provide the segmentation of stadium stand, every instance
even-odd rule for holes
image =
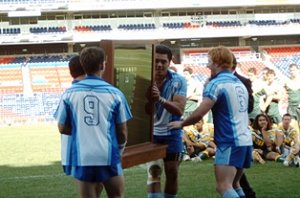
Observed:
[[[87,25],[85,26],[75,26],[74,30],[77,31],[81,32],[90,31],[111,31],[112,29],[110,25]]]
[[[118,29],[125,30],[148,30],[157,28],[155,26],[155,24],[145,23],[147,24],[120,24],[118,27]]]
[[[27,97],[32,97],[34,101],[43,101],[43,94],[50,94],[54,101],[58,100],[60,94],[71,82],[67,66],[67,60],[71,57],[65,54],[72,54],[81,50],[82,46],[95,45],[99,45],[99,40],[104,39],[130,40],[134,39],[141,40],[163,40],[177,51],[178,60],[183,67],[190,66],[194,69],[194,77],[202,84],[210,75],[206,66],[208,49],[212,46],[223,45],[230,47],[240,64],[240,71],[246,75],[246,71],[251,67],[256,67],[258,72],[266,66],[275,69],[284,76],[289,76],[287,69],[290,63],[300,64],[300,43],[295,36],[290,47],[273,46],[271,41],[260,42],[264,36],[276,35],[280,34],[284,41],[279,44],[289,45],[286,41],[292,35],[299,35],[300,15],[299,4],[287,5],[279,5],[275,1],[266,8],[258,2],[251,2],[246,6],[240,6],[239,1],[234,5],[221,7],[222,2],[218,2],[221,8],[216,9],[211,6],[214,2],[204,1],[183,1],[178,3],[170,1],[154,1],[163,8],[152,7],[155,3],[143,0],[91,0],[88,5],[84,0],[0,0],[0,84],[1,97],[18,98],[17,110]],[[126,86],[129,102],[134,95],[136,72],[126,72],[119,70],[116,77],[116,83],[121,87],[128,77],[130,83],[130,89]],[[43,11],[40,15],[27,17],[21,16],[7,17],[10,11],[23,11],[15,14],[27,13],[29,7]],[[1,114],[16,115],[18,111],[1,106]],[[48,46],[54,43],[63,43],[64,47],[58,45],[50,49]],[[250,40],[254,37],[259,40]],[[162,6],[166,3],[168,8]],[[192,40],[196,38],[201,41]],[[30,94],[25,94],[29,90]]]
[[[293,63],[297,64],[298,66],[300,63],[300,47],[298,46],[292,46],[288,47],[266,47],[261,49],[264,54],[265,52],[265,55],[274,66],[278,70],[283,74],[286,76],[289,76],[289,65]]]
[[[66,27],[64,26],[61,26],[57,27],[33,27],[29,29],[30,33],[59,33],[66,32]]]

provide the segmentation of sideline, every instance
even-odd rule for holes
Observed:
[[[53,175],[37,175],[27,176],[23,176],[7,177],[0,177],[0,181],[3,180],[9,180],[24,179],[22,180],[30,179],[43,178],[58,177],[65,176],[65,174],[57,174]]]

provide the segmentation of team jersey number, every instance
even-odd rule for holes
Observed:
[[[87,115],[85,116],[84,117],[84,121],[87,125],[91,126],[95,126],[99,124],[100,121],[99,116],[100,111],[99,107],[100,107],[99,103],[100,103],[98,98],[94,96],[86,96],[84,99],[84,111],[85,111]]]
[[[247,94],[245,91],[245,89],[244,89],[240,86],[236,86],[235,88],[236,90],[239,107],[239,111],[242,112],[243,112],[247,111],[248,105],[247,106],[247,101],[248,99],[246,98]]]

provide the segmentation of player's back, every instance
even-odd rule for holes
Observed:
[[[215,132],[215,140],[217,144],[226,145],[242,146],[251,145],[251,134],[248,128],[248,95],[246,87],[242,83],[242,82],[229,71],[219,73],[215,78],[214,77],[211,81],[207,86],[204,93],[204,97],[208,97],[215,101],[215,103],[212,109]]]
[[[121,101],[126,101],[126,99],[122,93],[116,88],[97,77],[87,77],[86,79],[74,84],[65,92],[63,97],[70,107],[72,114],[72,126],[76,127],[72,130],[73,144],[77,143],[70,149],[73,149],[75,153],[72,159],[74,161],[71,163],[83,166],[90,165],[110,165],[111,163],[115,163],[119,161],[119,153],[116,135],[116,124],[121,123],[119,116],[123,113],[118,110],[122,108],[129,111],[128,107]]]

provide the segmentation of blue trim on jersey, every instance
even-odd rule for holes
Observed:
[[[161,104],[157,103],[155,105],[156,111],[154,117],[154,130],[153,134],[156,135],[166,136],[167,135],[178,136],[182,136],[182,129],[174,129],[170,130],[167,126],[169,122],[175,121],[179,121],[181,118],[181,116],[172,114],[167,111]],[[167,100],[171,101],[174,96],[181,96],[186,97],[187,85],[186,81],[184,77],[176,73],[168,71],[167,75],[167,79],[163,84],[161,94],[162,98],[163,97]]]
[[[68,139],[64,139],[64,145],[62,145],[62,164],[81,167],[99,165],[110,165],[120,163],[120,156],[116,131],[116,125],[124,123],[131,119],[132,115],[128,104],[126,98],[122,92],[118,89],[109,84],[100,78],[93,76],[89,76],[85,79],[77,82],[64,92],[54,116],[60,124],[65,125],[68,120],[72,120],[72,132]],[[66,112],[69,107],[71,113],[69,116]]]
[[[237,131],[235,127],[233,127],[237,125],[236,124],[235,120],[231,120],[231,122],[235,123],[234,124],[229,126],[233,132],[233,136],[230,141],[235,142],[235,145],[238,146],[239,146],[239,142],[235,140],[239,140],[237,138]],[[224,90],[225,100],[227,105],[226,106],[227,108],[226,108],[229,113],[229,115],[234,115],[234,111],[233,113],[232,108],[228,108],[229,107],[231,106],[230,101],[226,100],[229,98],[230,98],[230,94],[226,91],[228,90]],[[230,140],[230,137],[229,138]]]
[[[213,118],[215,129],[214,137],[217,146],[245,146],[252,145],[252,141],[251,134],[248,128],[248,114],[247,110],[248,104],[248,95],[247,90],[240,80],[229,71],[226,70],[219,73],[215,76],[210,81],[205,88],[203,96],[215,102],[212,108]]]

